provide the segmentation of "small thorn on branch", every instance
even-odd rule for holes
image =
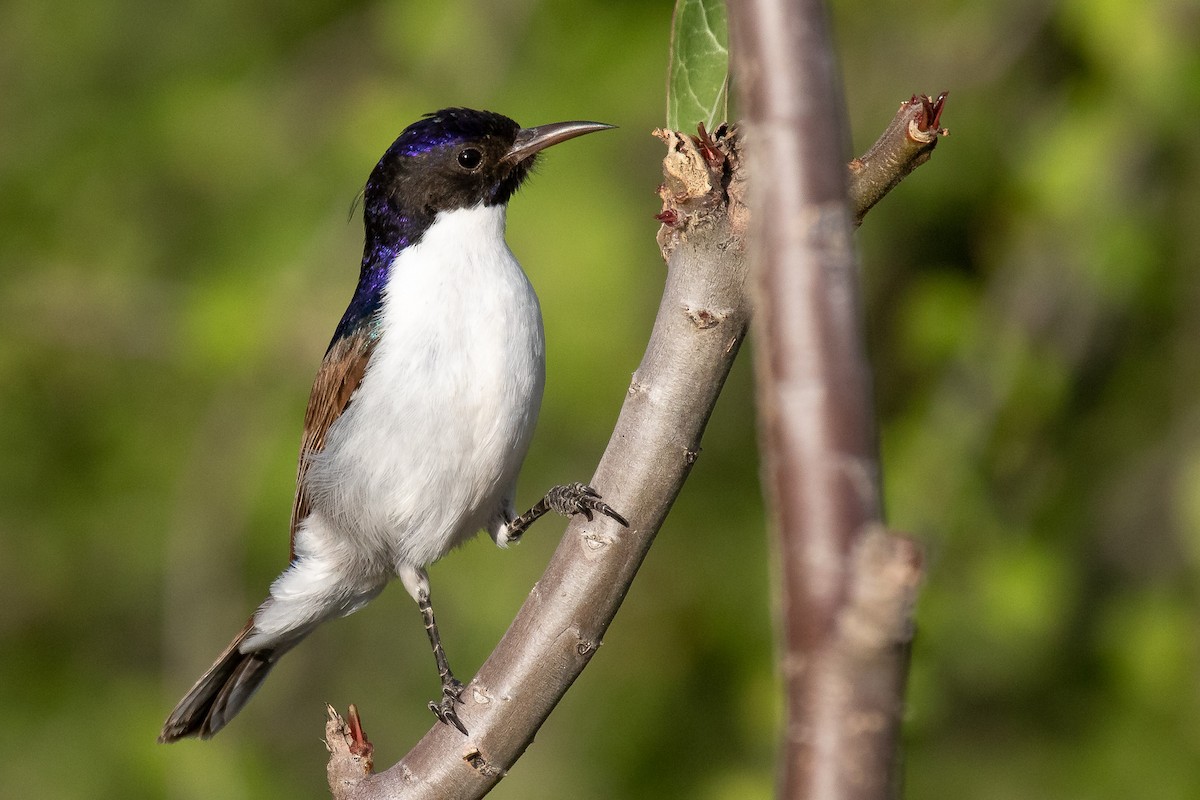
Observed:
[[[373,752],[373,746],[369,741],[364,731],[358,709],[355,704],[350,704],[348,711],[348,722],[351,739],[350,750],[354,755],[370,759]]]
[[[679,220],[679,215],[676,209],[668,208],[654,215],[654,218],[661,223],[670,227],[678,226]]]
[[[936,141],[937,137],[948,135],[948,131],[939,127],[940,119],[949,92],[943,91],[936,98],[932,98],[927,95],[914,96],[910,101],[901,108],[902,112],[908,108],[916,110],[909,122],[907,133],[910,139],[917,144],[924,145]]]
[[[709,167],[715,170],[721,168],[724,164],[726,159],[725,154],[721,151],[712,135],[706,129],[704,123],[700,122],[698,126],[698,136],[694,140],[700,153],[704,158]],[[722,128],[717,128],[719,134]]]
[[[348,797],[358,785],[369,778],[373,771],[373,746],[366,736],[357,707],[351,704],[348,711],[348,719],[344,719],[331,705],[327,705],[326,744],[330,754],[327,770],[327,780],[334,798]]]
[[[929,116],[929,126],[935,128],[939,126],[941,114],[948,96],[948,91],[943,91],[932,101],[927,97],[924,98],[926,109]]]

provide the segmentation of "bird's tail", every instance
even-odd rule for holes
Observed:
[[[274,648],[243,653],[238,649],[253,629],[253,617],[177,705],[164,724],[158,739],[159,743],[167,743],[191,736],[208,739],[223,728],[242,708],[261,684],[286,648]]]

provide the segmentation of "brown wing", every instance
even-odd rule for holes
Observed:
[[[369,357],[376,340],[365,331],[337,340],[327,352],[313,385],[304,421],[304,429],[298,468],[296,492],[291,521],[291,560],[295,555],[295,536],[298,525],[309,513],[309,500],[305,492],[304,479],[311,455],[323,451],[327,433],[331,425],[346,409],[365,372]]]

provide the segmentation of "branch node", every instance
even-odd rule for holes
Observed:
[[[671,252],[691,230],[715,224],[716,219],[725,215],[726,191],[732,177],[731,160],[738,146],[738,134],[735,128],[722,124],[711,134],[701,127],[699,136],[690,136],[677,131],[656,128],[652,134],[666,144],[668,151],[663,161],[664,180],[657,190],[664,206],[656,217],[663,224],[657,237],[664,259],[669,262]]]
[[[700,308],[695,308],[690,305],[684,304],[683,309],[684,313],[689,319],[698,329],[702,330],[717,326],[725,320],[732,311],[728,309],[712,310]]]
[[[610,544],[610,538],[598,534],[592,531],[584,531],[581,535],[585,550],[589,551],[593,554],[602,550]]]
[[[586,639],[580,636],[576,648],[577,653],[582,657],[590,657],[600,646],[603,642]]]
[[[486,689],[475,682],[472,682],[469,687],[471,691],[471,696],[474,703],[480,705],[487,705],[491,703],[493,699],[491,695]]]
[[[860,538],[855,550],[852,563],[853,570],[850,601],[840,616],[839,627],[848,642],[862,650],[871,651],[909,641],[912,636],[912,613],[923,572],[923,555],[920,545],[912,538],[891,533],[881,525],[871,525]]]
[[[506,771],[490,763],[481,753],[477,748],[471,748],[463,754],[462,758],[469,765],[478,772],[485,777],[500,779],[506,776]]]
[[[373,747],[366,737],[356,706],[350,705],[348,723],[331,705],[327,705],[327,718],[325,742],[330,755],[327,767],[327,780],[334,798],[349,797],[358,786],[371,777],[373,768]]]

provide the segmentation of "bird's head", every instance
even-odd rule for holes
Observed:
[[[449,108],[427,115],[404,130],[375,166],[364,191],[364,211],[370,224],[371,216],[382,215],[381,223],[389,216],[434,216],[437,212],[477,206],[506,204],[527,176],[540,150],[574,137],[612,127],[601,123],[575,121],[524,128],[508,117],[496,113],[460,108]]]

